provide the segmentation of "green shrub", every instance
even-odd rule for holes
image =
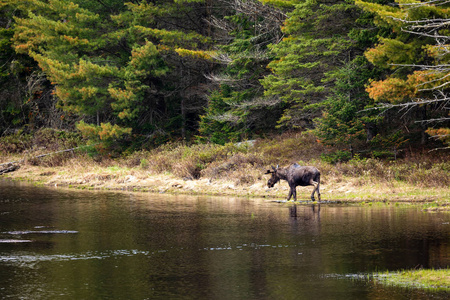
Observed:
[[[143,169],[148,169],[150,164],[149,162],[150,161],[144,158],[143,158],[141,159],[140,160],[140,167]]]
[[[375,150],[371,152],[373,153],[372,154],[373,158],[388,159],[395,159],[395,153],[391,151],[380,150],[380,151]]]
[[[102,123],[98,126],[93,124],[88,124],[83,121],[81,121],[75,125],[77,129],[85,139],[89,140],[94,147],[94,151],[90,152],[92,156],[101,158],[102,156],[117,157],[123,152],[124,139],[129,138],[131,134],[131,128],[122,127],[116,124],[106,123]]]
[[[0,152],[3,153],[19,153],[24,151],[27,149],[31,148],[33,135],[28,133],[24,133],[21,129],[15,133],[11,135],[5,136],[0,138]]]
[[[336,151],[336,152],[325,154],[321,154],[321,156],[320,156],[322,160],[328,163],[335,164],[339,162],[345,162],[349,161],[352,157],[351,152],[347,151]]]

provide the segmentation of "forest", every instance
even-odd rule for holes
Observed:
[[[228,144],[291,132],[309,131],[321,145],[333,147],[337,153],[370,153],[374,155],[397,155],[398,150],[422,148],[445,151],[450,145],[449,83],[450,79],[449,26],[450,4],[446,1],[382,0],[138,0],[0,0],[0,151],[19,151],[35,133],[50,130],[60,136],[80,138],[95,146],[98,153],[131,153],[172,142]]]

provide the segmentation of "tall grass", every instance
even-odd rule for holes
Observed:
[[[357,156],[346,162],[331,163],[321,159],[323,153],[328,153],[333,150],[328,148],[317,142],[315,137],[308,133],[287,133],[273,138],[257,140],[253,143],[239,145],[231,144],[222,145],[210,144],[202,144],[188,145],[180,143],[176,144],[167,144],[149,151],[142,151],[129,156],[126,160],[128,165],[144,168],[153,173],[171,173],[181,178],[188,179],[207,178],[211,180],[218,179],[224,179],[233,181],[237,184],[253,184],[262,178],[267,168],[277,165],[286,166],[294,162],[304,165],[314,165],[319,168],[322,174],[323,181],[340,182],[349,178],[357,178],[360,184],[397,181],[404,182],[420,187],[450,187],[450,162],[443,157],[434,157],[424,154],[393,161],[373,158],[362,158]]]
[[[321,154],[330,151],[317,141],[315,136],[306,132],[301,133],[285,133],[270,139],[263,139],[259,140],[255,143],[253,151],[261,154],[265,158],[266,163],[283,165],[295,162],[306,162],[319,159]]]
[[[337,149],[327,148],[316,140],[315,136],[309,133],[286,133],[271,138],[261,139],[250,143],[220,145],[212,144],[201,144],[169,143],[153,149],[139,151],[125,157],[118,159],[105,158],[101,160],[97,160],[84,153],[76,152],[62,153],[37,159],[32,156],[40,153],[33,150],[26,153],[22,150],[23,156],[30,157],[25,161],[30,165],[47,167],[64,166],[78,160],[82,166],[91,165],[105,166],[118,165],[129,168],[135,168],[154,174],[169,173],[186,180],[192,180],[204,178],[211,180],[226,180],[231,181],[238,185],[251,185],[263,179],[265,171],[271,166],[279,165],[286,166],[294,162],[304,165],[313,165],[319,168],[322,174],[322,182],[343,182],[353,178],[354,184],[363,185],[370,183],[403,182],[419,187],[450,187],[450,162],[447,155],[437,156],[431,156],[426,153],[414,153],[396,161],[371,158],[362,158],[358,156],[345,162],[339,162],[333,163],[323,158],[323,154],[330,154]],[[41,145],[46,145],[47,149],[59,149],[53,144],[72,146],[76,140],[73,136],[68,136],[68,142],[61,142],[54,133],[45,132],[38,137],[33,138]],[[17,151],[18,147],[11,147],[11,151]],[[8,147],[2,147],[4,152]],[[30,143],[29,149],[33,149]]]
[[[135,153],[126,159],[126,163],[130,166],[140,166],[154,173],[161,173],[168,172],[185,179],[197,179],[203,176],[210,177],[220,177],[225,170],[230,170],[238,166],[242,167],[246,163],[254,164],[262,161],[256,157],[254,153],[250,153],[247,145],[240,146],[232,144],[221,145],[211,144],[202,144],[188,145],[180,143],[174,144],[167,144],[149,151],[143,151]]]

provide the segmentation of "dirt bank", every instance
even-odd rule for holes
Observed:
[[[263,197],[278,200],[284,200],[288,193],[288,186],[286,182],[282,181],[270,189],[266,186],[267,179],[261,169],[261,177],[254,182],[246,184],[230,180],[206,178],[201,178],[196,180],[182,179],[169,173],[155,174],[138,167],[132,168],[117,166],[68,166],[56,167],[50,167],[34,166],[25,164],[19,169],[11,173],[3,174],[1,178],[7,178],[14,180],[30,181],[36,184],[53,187],[95,190],[120,190],[180,194],[193,194],[250,197]],[[445,206],[450,202],[450,188],[423,188],[396,181],[366,182],[362,185],[360,179],[351,177],[335,179],[323,174],[321,187],[322,201],[340,201],[359,202],[365,201],[374,202],[379,201],[400,202],[437,202]],[[299,201],[308,201],[312,190],[312,187],[297,187]]]

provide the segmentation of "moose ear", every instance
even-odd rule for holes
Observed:
[[[278,168],[278,164],[276,168],[273,166],[271,166],[274,172],[275,171],[276,171],[277,167]]]
[[[280,168],[279,167],[279,165],[277,165],[276,169]]]

